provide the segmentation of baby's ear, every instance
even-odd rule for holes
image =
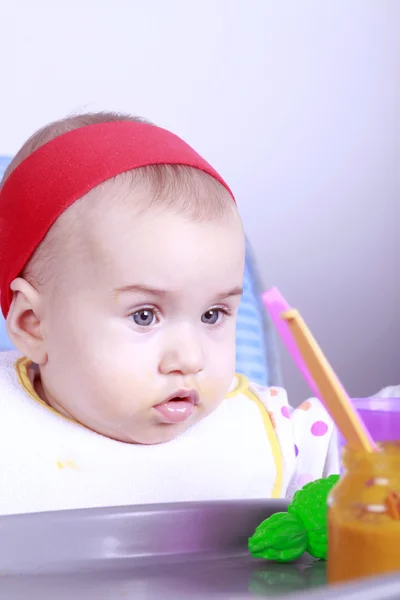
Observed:
[[[47,355],[45,351],[45,344],[41,329],[42,305],[42,295],[28,282],[22,278],[16,278],[11,285],[11,289],[13,292],[13,297],[11,305],[6,321],[7,331],[10,339],[13,344],[21,353],[32,361],[39,365],[44,365],[47,361]]]

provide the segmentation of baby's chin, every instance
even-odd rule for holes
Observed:
[[[151,431],[148,435],[141,437],[140,441],[134,442],[135,443],[143,445],[154,445],[166,443],[171,441],[175,439],[184,433],[190,427],[189,423],[184,425],[177,426],[169,425],[162,425],[157,427],[155,431]]]
[[[93,431],[117,441],[130,444],[147,445],[155,445],[169,442],[183,434],[187,430],[200,419],[194,419],[183,423],[173,424],[152,424],[144,425],[137,429],[129,431],[118,427],[118,431],[111,431],[104,427],[89,427]]]
[[[191,422],[182,424],[170,425],[163,424],[155,426],[151,426],[147,429],[139,432],[126,433],[126,435],[121,435],[115,438],[119,441],[127,443],[143,445],[156,445],[166,443],[171,441],[183,434],[188,429],[192,426]]]

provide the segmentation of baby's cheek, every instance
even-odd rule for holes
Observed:
[[[108,370],[102,375],[100,383],[100,393],[105,402],[109,402],[117,409],[125,408],[131,412],[134,405],[143,403],[143,400],[148,399],[151,394],[151,387],[152,378],[149,372],[147,375],[146,372],[136,373],[132,370],[124,369],[118,370]]]
[[[209,378],[199,382],[196,387],[204,403],[217,404],[224,399],[228,392],[232,383],[232,378],[229,373],[226,376],[222,377]]]

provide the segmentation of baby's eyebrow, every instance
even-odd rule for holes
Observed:
[[[150,295],[161,297],[164,297],[172,293],[165,290],[145,285],[137,284],[133,284],[120,287],[113,290],[113,293],[118,296],[123,293],[132,293]],[[220,300],[236,296],[241,296],[243,293],[243,289],[241,286],[237,286],[227,291],[217,294],[215,297]]]
[[[217,297],[219,299],[225,299],[230,297],[241,296],[243,295],[243,289],[241,286],[237,286],[228,291],[218,294]]]
[[[131,293],[151,295],[163,297],[169,294],[169,292],[165,290],[160,289],[149,286],[138,284],[131,284],[133,285],[128,285],[117,288],[112,291],[117,295],[124,293]]]

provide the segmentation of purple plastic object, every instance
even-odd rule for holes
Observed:
[[[352,404],[357,411],[368,430],[374,442],[389,441],[400,440],[400,398],[358,398],[352,400]],[[346,443],[339,432],[339,444],[342,446]]]

